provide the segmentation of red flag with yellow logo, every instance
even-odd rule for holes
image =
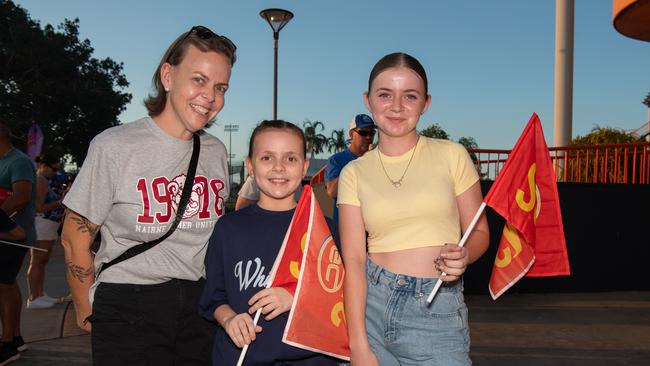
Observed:
[[[303,258],[303,252],[306,242],[310,220],[311,190],[310,186],[305,186],[293,215],[292,220],[270,274],[270,278],[267,287],[283,287],[294,296],[296,290],[300,269],[300,264]]]
[[[303,250],[298,280],[291,309],[283,337],[283,342],[301,348],[348,360],[350,354],[347,329],[343,310],[343,280],[345,272],[340,254],[335,244],[323,214],[313,194],[310,186],[305,185],[299,204],[302,209],[295,212],[293,221],[297,223],[308,222],[306,230],[302,231],[303,225],[299,225],[302,234],[300,240]],[[286,247],[292,244],[290,239]],[[282,272],[279,268],[278,275]]]
[[[555,177],[550,156],[544,138],[541,123],[537,115],[533,114],[524,131],[511,152],[508,159],[483,201],[507,220],[496,256],[489,286],[491,294],[494,300],[524,276],[536,277],[569,275],[570,271]]]

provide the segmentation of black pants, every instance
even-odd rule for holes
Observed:
[[[111,366],[126,365],[130,366],[151,365],[160,366],[211,365],[211,352],[216,325],[205,320],[199,316],[197,305],[204,284],[204,280],[196,281],[175,280],[155,285],[141,285],[102,283],[97,288],[93,305],[93,314],[89,319],[92,324],[92,353],[94,366]]]
[[[12,284],[16,283],[16,278],[22,266],[23,260],[29,249],[13,246],[6,244],[0,244],[0,284],[12,285]]]

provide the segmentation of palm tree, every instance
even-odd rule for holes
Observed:
[[[320,121],[315,121],[313,122],[308,119],[306,119],[303,123],[305,137],[307,148],[311,159],[316,154],[323,152],[326,146],[327,142],[327,138],[323,134],[319,133],[317,129],[324,130],[324,123]]]
[[[330,137],[327,141],[328,148],[328,152],[332,152],[332,149],[336,153],[345,149],[347,145],[347,140],[345,134],[345,129],[340,129],[338,130],[333,130]]]

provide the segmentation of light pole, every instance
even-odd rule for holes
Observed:
[[[229,150],[228,159],[228,175],[229,187],[233,186],[232,185],[232,178],[231,180],[232,174],[231,175],[232,166],[232,158],[234,154],[232,154],[231,145],[232,147],[232,132],[237,132],[239,127],[239,125],[233,124],[227,124],[225,125],[224,126],[224,131],[229,133],[229,143],[228,152]]]
[[[273,120],[277,119],[277,91],[278,69],[278,47],[279,33],[282,29],[294,16],[292,12],[286,10],[274,8],[271,8],[260,11],[260,16],[267,21],[273,30],[274,46],[274,92],[273,115]]]

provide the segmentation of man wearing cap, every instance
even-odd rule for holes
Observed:
[[[19,240],[23,245],[33,246],[36,241],[36,234],[34,226],[36,186],[35,181],[36,177],[34,166],[30,158],[25,154],[13,147],[10,131],[6,125],[0,123],[0,209],[2,213],[0,217],[3,221],[1,231],[5,231],[0,237],[11,240]],[[26,349],[20,333],[20,318],[22,299],[19,288],[16,282],[16,278],[28,249],[10,245],[6,243],[0,243],[0,309],[0,317],[2,325],[2,343],[0,343],[0,365],[5,365],[20,357],[19,351]],[[14,222],[20,226],[22,230],[16,230]],[[12,221],[6,221],[9,216]],[[24,233],[26,238],[21,238]]]
[[[325,173],[325,178],[327,190],[327,194],[334,200],[333,216],[333,220],[338,222],[338,210],[336,204],[338,185],[338,178],[344,166],[366,153],[369,149],[373,141],[376,132],[374,122],[371,117],[365,114],[358,114],[352,120],[349,126],[349,130],[350,144],[348,148],[335,154],[329,158]]]

